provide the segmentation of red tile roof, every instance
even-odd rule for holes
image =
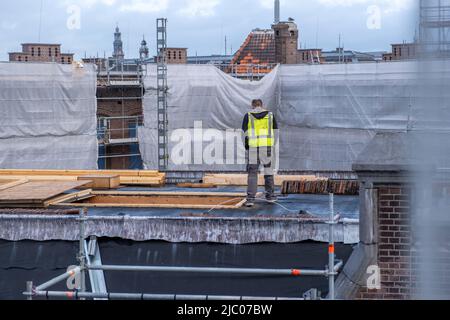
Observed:
[[[242,65],[242,67],[237,67],[237,73],[249,73],[248,65],[258,65],[258,69],[259,73],[269,73],[272,69],[272,65],[276,63],[275,58],[275,44],[274,33],[272,29],[262,30],[257,29],[251,32],[233,58],[231,64],[238,65]],[[267,66],[267,68],[263,67]]]

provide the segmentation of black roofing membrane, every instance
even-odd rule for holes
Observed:
[[[178,244],[158,241],[142,242],[135,242],[118,239],[99,239],[103,264],[126,265],[197,267],[272,268],[291,269],[295,268],[316,269],[324,269],[328,262],[328,244],[309,242],[290,244],[280,244],[268,243],[245,245],[228,245],[201,243],[197,244]],[[272,277],[177,273],[117,272],[105,272],[108,292],[132,293],[212,295],[251,296],[278,297],[301,297],[303,293],[312,288],[317,288],[325,294],[328,289],[328,280],[324,277]],[[58,241],[36,242],[30,241],[10,242],[0,240],[0,299],[24,299],[23,292],[27,281],[33,281],[35,285],[41,284],[65,272],[68,266],[77,264],[76,258],[79,243]],[[338,244],[336,248],[338,258],[346,261],[352,253],[352,246]],[[66,290],[64,283],[51,289]]]

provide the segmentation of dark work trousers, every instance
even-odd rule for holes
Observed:
[[[255,200],[257,194],[258,188],[258,175],[262,164],[264,167],[264,171],[266,198],[269,199],[274,197],[275,190],[274,181],[274,172],[272,154],[272,148],[268,147],[262,147],[258,148],[250,148],[247,155],[247,159],[248,163],[247,167],[248,177],[248,185],[247,200]]]

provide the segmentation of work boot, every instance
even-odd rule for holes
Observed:
[[[255,206],[255,200],[253,199],[247,199],[247,200],[245,204],[245,205],[247,208],[251,208]]]
[[[266,199],[269,203],[273,204],[277,202],[278,200],[278,198],[274,195],[266,197]]]

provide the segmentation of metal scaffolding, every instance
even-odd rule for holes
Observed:
[[[147,266],[105,265],[101,263],[100,251],[96,239],[91,236],[91,241],[87,243],[86,224],[88,218],[87,209],[80,210],[79,220],[79,248],[78,259],[79,265],[63,274],[40,285],[34,286],[32,282],[27,282],[26,291],[22,293],[30,300],[34,297],[77,299],[96,299],[145,300],[252,300],[256,299],[263,300],[302,300],[316,298],[316,294],[305,295],[297,299],[276,297],[247,297],[225,296],[193,295],[175,295],[171,294],[161,295],[142,293],[107,293],[104,272],[144,272],[197,273],[218,274],[237,275],[249,275],[284,277],[297,277],[320,276],[329,278],[329,290],[328,299],[335,300],[335,278],[343,267],[344,262],[336,259],[334,235],[335,227],[341,217],[334,212],[334,195],[330,193],[330,206],[329,223],[328,265],[323,269],[314,270],[300,269],[257,269],[235,268],[205,268],[158,266]],[[77,290],[69,291],[49,291],[48,289],[61,282],[75,276],[79,276],[80,282]],[[92,292],[86,292],[86,279],[88,271]],[[310,292],[317,292],[313,288]]]
[[[163,18],[159,18],[157,21],[157,100],[158,108],[157,112],[158,120],[158,144],[159,166],[159,171],[167,171],[169,161],[168,140],[168,107],[167,90],[168,92],[167,73],[166,55],[167,45],[167,19]]]
[[[138,150],[138,140],[137,135],[138,127],[143,124],[143,115],[133,116],[129,116],[128,112],[130,105],[136,102],[141,104],[145,93],[144,84],[144,80],[147,71],[146,66],[139,61],[131,59],[126,60],[108,59],[90,59],[94,61],[97,67],[97,99],[99,107],[109,103],[108,111],[113,114],[117,113],[117,116],[107,116],[102,113],[98,114],[97,123],[97,133],[100,150],[99,161],[99,165],[102,169],[106,169],[111,166],[112,159],[120,159],[125,163],[131,161],[127,158],[132,158],[141,159],[140,153],[134,150]],[[129,169],[129,167],[124,165],[123,169]]]
[[[420,39],[419,39],[421,50],[421,55],[426,57],[439,58],[446,58],[450,57],[450,0],[420,0]]]

